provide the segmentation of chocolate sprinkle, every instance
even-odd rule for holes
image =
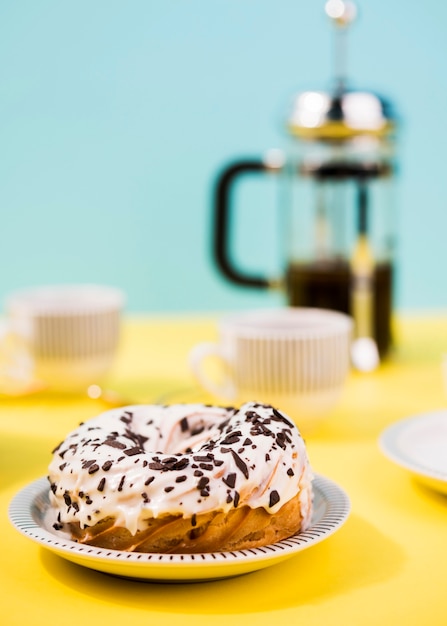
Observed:
[[[84,461],[82,465],[82,469],[87,469],[97,462],[94,460],[87,460],[89,461]]]
[[[207,487],[209,483],[209,478],[204,476],[199,480],[198,485],[198,487],[199,489],[203,489]]]
[[[188,421],[187,417],[185,417],[181,419],[180,424],[181,432],[187,432],[189,428]]]
[[[246,479],[250,478],[249,477],[249,473],[248,468],[246,464],[238,454],[232,449],[230,449],[230,453],[231,452],[237,467],[242,472]]]
[[[283,416],[277,409],[273,408],[273,413],[276,419],[275,421],[279,421],[283,422],[291,428],[293,428],[294,427],[292,423]]]
[[[211,471],[215,468],[214,467],[212,464],[203,463],[201,463],[200,462],[199,467],[204,470]]]
[[[280,497],[277,491],[276,490],[272,490],[270,493],[269,502],[269,506],[270,508],[274,506],[280,501]]]
[[[120,449],[125,449],[126,447],[126,445],[110,437],[108,437],[103,443],[104,445],[108,445],[108,446]]]
[[[131,448],[124,450],[124,453],[128,456],[133,456],[139,454],[143,454],[144,452],[144,450],[142,448],[138,447],[135,447]]]
[[[236,474],[234,473],[230,473],[227,477],[223,478],[222,479],[222,480],[228,487],[233,488],[235,487],[236,481]]]

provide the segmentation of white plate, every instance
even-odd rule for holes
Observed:
[[[437,491],[447,493],[447,411],[443,410],[415,416],[397,422],[389,427],[380,435],[379,444],[383,452],[388,458],[411,472],[414,477]]]
[[[27,486],[14,497],[9,507],[9,516],[13,525],[23,534],[60,556],[88,568],[123,577],[144,580],[175,582],[187,582],[225,578],[258,570],[277,563],[324,540],[336,531],[347,519],[350,509],[350,502],[346,493],[337,485],[328,479],[317,475],[314,481],[314,511],[311,527],[307,530],[277,543],[259,548],[228,552],[171,555],[163,554],[126,552],[103,549],[81,544],[62,538],[45,525],[45,517],[49,507],[48,491],[49,490],[47,478],[41,478]]]

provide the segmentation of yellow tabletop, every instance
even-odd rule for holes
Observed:
[[[250,574],[213,582],[174,584],[132,581],[103,574],[66,561],[19,533],[8,520],[8,506],[14,495],[31,481],[45,475],[52,448],[81,422],[108,408],[105,402],[84,397],[59,397],[46,393],[0,399],[0,526],[1,556],[0,578],[2,625],[105,624],[197,624],[243,624],[363,625],[439,625],[447,623],[447,496],[431,490],[412,478],[408,472],[385,458],[378,447],[378,437],[385,427],[399,419],[447,407],[447,394],[442,380],[441,359],[447,348],[447,317],[402,317],[396,321],[396,350],[387,362],[372,374],[351,373],[338,404],[326,421],[305,439],[314,471],[336,481],[349,495],[353,509],[346,523],[328,539],[278,564]],[[126,319],[120,352],[107,384],[132,402],[196,401],[203,399],[188,369],[187,353],[196,342],[216,338],[216,317],[174,317],[166,319]]]

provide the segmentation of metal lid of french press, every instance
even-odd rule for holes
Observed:
[[[396,124],[395,116],[391,103],[374,92],[361,90],[352,90],[347,87],[346,72],[346,31],[357,15],[356,4],[347,0],[327,0],[325,10],[334,26],[334,61],[335,65],[334,88],[329,91],[304,91],[294,97],[290,113],[287,120],[287,125],[291,134],[302,139],[337,141],[348,140],[357,136],[367,135],[379,138],[388,136],[394,133]]]

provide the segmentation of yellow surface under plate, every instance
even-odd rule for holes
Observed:
[[[298,624],[309,626],[445,625],[447,613],[447,569],[445,565],[447,495],[424,484],[418,474],[384,455],[379,442],[383,432],[394,424],[419,416],[429,416],[447,408],[447,397],[442,376],[442,356],[447,350],[447,316],[400,317],[395,323],[395,348],[388,360],[372,374],[351,373],[338,404],[324,422],[305,438],[313,470],[341,488],[351,501],[351,514],[332,535],[267,567],[242,575],[216,580],[174,584],[117,577],[68,560],[17,530],[8,517],[12,501],[46,473],[52,450],[76,425],[108,408],[110,400],[136,402],[213,401],[198,389],[188,369],[188,352],[196,343],[216,339],[218,316],[126,319],[118,360],[105,385],[114,393],[95,400],[87,396],[67,397],[41,392],[22,397],[3,397],[0,401],[0,519],[2,612],[1,621],[4,626],[35,626],[95,624],[143,626],[149,624],[196,626]]]

